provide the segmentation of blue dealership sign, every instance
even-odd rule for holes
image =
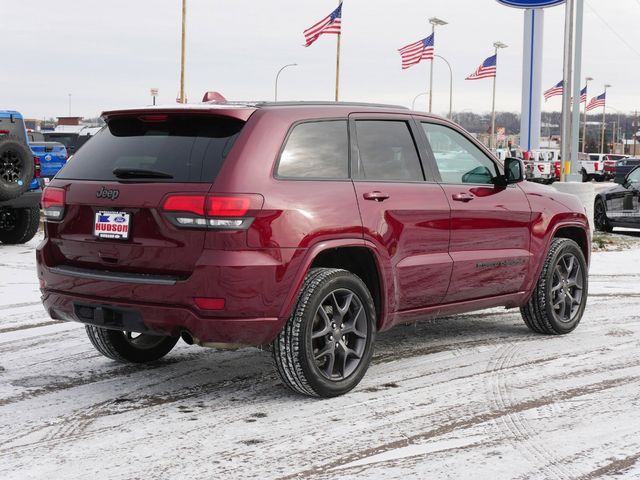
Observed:
[[[565,0],[496,0],[500,3],[511,7],[532,9],[549,7],[561,4],[565,2]]]

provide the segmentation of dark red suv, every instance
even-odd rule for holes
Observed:
[[[207,347],[231,344],[270,346],[282,382],[301,394],[330,397],[347,392],[361,380],[371,360],[375,334],[398,324],[492,307],[520,308],[527,327],[542,334],[565,334],[575,329],[583,314],[587,296],[590,232],[583,207],[575,197],[522,180],[522,162],[509,158],[503,166],[474,138],[447,120],[394,107],[358,104],[312,103],[210,104],[118,110],[103,113],[107,126],[82,148],[44,191],[43,202],[47,235],[36,251],[43,303],[52,318],[83,322],[95,349],[113,360],[149,363],[167,354],[179,339]]]

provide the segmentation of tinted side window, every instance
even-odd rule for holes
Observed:
[[[403,121],[359,120],[355,122],[359,156],[357,160],[357,177],[361,179],[389,181],[420,181],[424,179],[416,147],[408,123]]]
[[[454,184],[493,184],[493,178],[498,174],[495,163],[489,158],[474,144],[458,132],[447,127],[435,124],[421,123],[432,151],[443,183]]]
[[[278,177],[295,178],[348,179],[348,132],[346,120],[334,120],[303,123],[296,125],[290,133],[278,164],[277,173]]]

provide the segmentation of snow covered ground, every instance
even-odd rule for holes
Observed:
[[[516,311],[492,310],[398,328],[380,335],[373,364],[358,389],[341,398],[315,401],[288,393],[280,384],[272,368],[269,354],[251,348],[231,353],[180,345],[164,360],[148,366],[124,366],[105,359],[93,350],[80,324],[52,322],[41,307],[34,263],[35,240],[24,246],[0,246],[0,479],[44,479],[278,478],[491,479],[552,479],[640,478],[640,249],[594,254],[588,306],[582,324],[571,336],[547,337],[529,333]]]

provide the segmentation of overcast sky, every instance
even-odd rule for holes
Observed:
[[[109,108],[150,104],[149,88],[158,86],[160,103],[174,103],[179,87],[180,19],[181,0],[3,0],[0,18],[3,50],[0,83],[0,108],[20,110],[25,116],[39,118],[68,114],[69,92],[73,115],[94,116]],[[510,46],[499,55],[497,110],[520,111],[523,10],[505,7],[492,0],[344,0],[343,15],[341,99],[410,105],[414,96],[428,89],[429,62],[402,71],[397,49],[431,33],[427,18],[436,16],[450,22],[436,33],[436,52],[451,61],[454,71],[454,110],[490,111],[491,80],[463,81],[492,51],[492,43],[498,39]],[[205,90],[218,90],[229,99],[273,99],[275,72],[286,63],[299,63],[281,74],[279,96],[283,100],[333,100],[335,66],[335,36],[325,35],[309,48],[304,48],[302,32],[336,7],[338,0],[188,0],[186,91],[190,102],[199,102]],[[601,93],[603,84],[610,82],[609,105],[627,112],[640,107],[638,83],[640,72],[640,0],[586,0],[585,19],[584,74],[595,78],[589,95]],[[563,6],[546,9],[543,84],[545,90],[562,79]],[[446,113],[448,106],[449,73],[444,64],[437,60],[434,83],[434,112]],[[542,105],[544,110],[560,110],[559,96]],[[426,96],[419,98],[417,107],[426,108]],[[625,39],[618,38],[604,23]]]

